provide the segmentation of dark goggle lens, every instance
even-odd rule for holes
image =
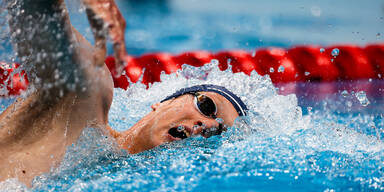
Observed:
[[[216,106],[212,99],[204,95],[198,94],[196,96],[196,104],[201,113],[205,115],[206,116],[211,117],[215,117],[216,115]]]

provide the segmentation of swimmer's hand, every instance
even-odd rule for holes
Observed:
[[[125,31],[126,23],[117,6],[113,0],[83,0],[83,2],[86,7],[86,12],[93,32],[95,37],[95,46],[96,50],[94,55],[95,63],[100,66],[104,66],[104,61],[106,54],[106,39],[108,36],[113,43],[114,53],[116,62],[115,71],[112,75],[120,76],[126,64],[125,61],[126,55],[127,57],[125,42]]]

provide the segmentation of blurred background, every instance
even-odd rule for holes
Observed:
[[[275,0],[268,1],[250,0],[116,0],[117,3],[127,22],[126,38],[128,53],[134,55],[138,55],[149,52],[165,52],[178,53],[190,50],[206,50],[215,51],[227,49],[239,49],[252,50],[256,48],[269,46],[290,47],[296,45],[316,44],[321,45],[344,44],[353,44],[364,45],[370,43],[383,42],[384,24],[384,0],[371,0],[367,1],[357,0],[294,0],[289,1]],[[84,11],[78,0],[65,0],[69,9],[72,22],[89,40],[93,39]],[[0,10],[0,60],[9,60],[12,51],[8,36],[3,32],[6,31],[5,12]],[[1,0],[0,5],[6,0]]]
[[[384,0],[372,0],[368,1],[356,0],[303,0],[281,1],[273,0],[269,1],[249,0],[116,0],[117,3],[127,22],[126,42],[129,54],[139,55],[148,52],[167,52],[178,53],[189,50],[207,50],[216,51],[226,49],[241,49],[252,50],[258,47],[272,46],[289,47],[296,45],[315,44],[321,45],[342,44],[355,44],[364,45],[368,43],[383,42],[384,24]],[[92,37],[85,18],[81,20],[81,13],[75,0],[67,0],[72,13],[72,20],[77,28],[83,28],[82,32],[88,36]]]

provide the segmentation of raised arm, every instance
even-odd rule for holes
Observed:
[[[30,82],[37,88],[26,97],[19,98],[4,111],[0,116],[0,181],[16,177],[27,184],[36,176],[48,171],[59,163],[64,155],[66,148],[74,143],[86,127],[103,128],[108,124],[108,112],[113,98],[113,82],[109,71],[104,63],[104,59],[106,51],[105,44],[107,37],[111,37],[116,51],[120,51],[116,56],[124,56],[124,23],[121,16],[112,0],[107,0],[97,3],[98,0],[84,0],[89,20],[95,36],[96,45],[92,46],[86,39],[71,26],[67,11],[64,4],[64,0],[8,0],[9,22],[12,36],[18,57],[26,71]]]
[[[85,82],[89,80],[84,70],[97,66],[103,66],[106,52],[105,44],[108,34],[114,45],[115,55],[119,62],[120,66],[120,73],[124,63],[125,51],[124,36],[125,22],[115,4],[112,0],[83,0],[95,39],[95,46],[93,47],[71,26],[68,14],[64,4],[64,0],[15,0],[9,2],[8,11],[10,16],[9,23],[11,31],[13,43],[19,59],[27,73],[30,81],[37,88],[49,93],[51,97],[64,94],[69,91],[79,89],[85,86],[80,82]]]
[[[59,86],[57,83],[60,78],[64,80],[59,84],[68,84],[75,81],[75,72],[67,69],[73,69],[72,65],[76,65],[75,58],[75,54],[73,46],[73,36],[67,12],[64,7],[64,0],[13,0],[8,3],[9,25],[13,43],[17,55],[23,67],[26,71],[30,81],[37,89],[41,89],[46,91],[51,90],[50,93],[58,92],[58,90],[52,91],[54,87],[64,88],[64,86]]]

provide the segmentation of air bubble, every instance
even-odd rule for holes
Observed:
[[[320,53],[324,53],[325,51],[325,49],[324,48],[320,48]]]
[[[274,73],[274,68],[272,66],[269,71],[271,72],[269,73]]]
[[[303,74],[306,76],[310,75],[310,72],[307,72],[307,71]]]

